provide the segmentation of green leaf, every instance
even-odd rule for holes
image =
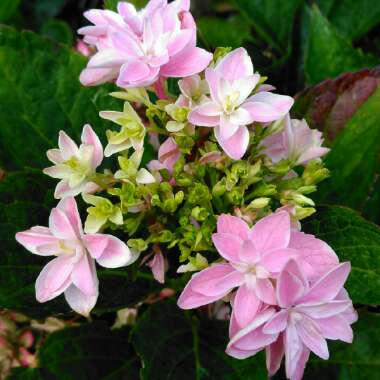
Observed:
[[[208,48],[214,48],[224,46],[233,48],[238,48],[251,39],[250,26],[243,17],[235,17],[228,20],[224,20],[220,18],[212,17],[204,17],[198,19],[197,22],[198,31],[200,38]]]
[[[318,213],[308,219],[303,225],[304,231],[315,235],[330,245],[337,254],[341,262],[350,261],[353,269],[345,286],[354,302],[368,305],[373,304],[380,304],[380,230],[378,226],[367,221],[360,216],[354,211],[348,208],[336,206],[326,206],[318,209]]]
[[[38,355],[39,368],[34,370],[29,369],[13,372],[13,379],[47,380],[52,379],[73,379],[77,380],[98,379],[106,380],[127,379],[138,379],[139,360],[131,346],[128,342],[129,330],[125,328],[111,331],[104,322],[95,322],[77,327],[69,328],[50,334],[39,350]]]
[[[309,380],[359,380],[378,379],[380,371],[380,347],[378,343],[378,339],[380,332],[380,314],[364,312],[359,314],[359,321],[352,326],[354,331],[354,339],[353,344],[347,344],[343,342],[329,342],[330,359],[326,362],[313,357],[308,364],[303,378]]]
[[[310,18],[309,23],[308,35],[304,54],[304,66],[307,83],[314,84],[328,78],[334,77],[346,71],[354,71],[366,67],[372,67],[380,62],[378,58],[364,53],[359,49],[355,49],[352,45],[349,40],[339,34],[338,32],[321,13],[317,6],[313,6],[309,13]]]
[[[380,24],[380,2],[371,0],[341,0],[339,1],[334,1],[329,10],[328,14],[328,18],[333,25],[334,25],[341,35],[353,41],[354,41],[362,37],[377,25]]]
[[[268,43],[279,52],[283,54],[283,48],[287,49],[292,34],[295,16],[303,0],[289,0],[285,1],[269,0],[233,0],[233,3],[254,27],[259,35]]]
[[[0,182],[0,207],[2,211],[0,215],[0,244],[1,248],[0,263],[0,305],[4,308],[15,310],[36,318],[45,317],[52,314],[71,312],[65,301],[63,295],[51,301],[41,304],[36,301],[34,284],[38,275],[50,258],[33,255],[16,242],[14,238],[15,234],[36,225],[47,225],[50,209],[56,205],[52,193],[56,182],[41,173],[33,170],[8,174],[4,180]],[[113,269],[105,269],[98,266],[98,274],[100,282],[100,293],[97,305],[93,312],[98,315],[134,305],[152,293],[160,289],[159,284],[147,274],[141,273],[136,278],[136,267]]]
[[[42,35],[50,38],[60,43],[65,44],[71,47],[73,44],[74,37],[70,26],[66,22],[59,20],[49,19],[42,25],[41,32]]]
[[[265,364],[261,355],[241,361],[227,356],[224,352],[228,337],[228,324],[218,321],[198,320],[196,316],[188,312],[181,310],[173,302],[167,301],[151,306],[132,329],[131,341],[144,364],[141,373],[141,379],[171,379],[192,380],[196,379],[245,380],[253,380],[267,379]]]
[[[20,1],[21,0],[1,0],[0,5],[0,22],[6,22],[16,11],[19,5]]]
[[[90,123],[104,140],[107,123],[98,117],[99,110],[106,109],[115,109],[117,102],[108,95],[108,87],[84,88],[79,81],[79,75],[86,63],[86,59],[67,47],[57,45],[50,40],[42,38],[30,32],[19,32],[7,27],[0,27],[0,162],[8,169],[21,169],[27,165],[40,168],[49,165],[45,153],[47,149],[57,146],[58,130],[64,130],[79,143],[80,133],[85,123]]]

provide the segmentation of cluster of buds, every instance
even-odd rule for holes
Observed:
[[[84,127],[80,147],[63,131],[59,135],[58,148],[47,152],[54,165],[43,172],[59,180],[54,196],[61,200],[51,213],[48,227],[37,226],[16,235],[17,240],[34,254],[55,257],[43,269],[36,283],[37,299],[41,302],[49,301],[63,293],[71,308],[83,315],[88,315],[96,303],[98,295],[96,263],[110,269],[138,262],[147,264],[157,281],[164,284],[167,267],[175,268],[178,273],[195,272],[179,299],[179,306],[188,309],[223,300],[232,306],[230,341],[226,352],[234,357],[245,358],[267,348],[269,373],[276,372],[285,353],[287,376],[293,380],[301,379],[310,350],[326,360],[328,353],[325,339],[353,340],[350,324],[357,318],[343,285],[351,268],[348,263],[339,264],[337,256],[324,242],[301,232],[301,220],[315,212],[310,194],[317,190],[317,184],[329,175],[320,158],[326,154],[321,133],[311,129],[304,120],[291,120],[289,113],[294,101],[291,97],[277,94],[254,69],[252,61],[245,49],[218,48],[214,55],[196,47],[196,25],[189,10],[189,1],[151,0],[144,10],[137,11],[131,4],[120,1],[117,12],[106,10],[91,10],[84,15],[94,24],[81,29],[84,39],[94,52],[80,78],[84,85],[97,85],[108,81],[115,82],[122,90],[110,94],[124,102],[123,111],[102,111],[99,116],[110,121],[110,130],[106,132],[108,143],[104,150],[99,138],[88,124]],[[83,230],[75,196],[80,196],[89,206]],[[99,171],[105,157],[117,156],[118,169],[110,167]],[[103,231],[116,232],[121,239]]]

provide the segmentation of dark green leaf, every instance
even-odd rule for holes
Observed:
[[[18,32],[8,27],[0,27],[0,161],[8,169],[19,169],[27,165],[40,168],[49,165],[45,154],[46,150],[57,145],[58,130],[64,130],[78,141],[84,124],[89,122],[103,139],[106,123],[97,116],[100,109],[117,109],[115,100],[108,96],[107,87],[86,88],[81,85],[78,79],[79,75],[85,64],[86,59],[70,49],[38,36],[30,32]]]
[[[142,379],[191,380],[197,379],[244,380],[258,380],[267,378],[264,361],[262,355],[241,361],[227,356],[224,352],[228,338],[228,327],[226,323],[215,321],[198,320],[196,316],[190,313],[179,309],[173,302],[167,301],[152,306],[141,318],[133,328],[131,340],[144,364],[141,373]]]
[[[354,340],[352,345],[341,342],[329,342],[330,349],[330,359],[327,361],[318,360],[313,356],[308,364],[303,378],[309,380],[318,380],[322,379],[327,380],[375,380],[379,379],[380,369],[380,347],[378,343],[378,339],[380,332],[380,314],[368,313],[362,312],[359,316],[359,321],[352,326],[354,331]]]
[[[20,2],[20,0],[1,0],[0,5],[0,22],[5,22],[14,14],[18,7]]]
[[[364,53],[360,50],[353,47],[349,40],[339,34],[335,29],[322,14],[317,6],[313,6],[309,15],[310,19],[304,57],[304,66],[306,78],[309,83],[314,84],[328,78],[335,77],[340,74],[347,71],[354,71],[366,67],[372,67],[380,62],[378,58]]]
[[[341,35],[346,37],[352,41],[362,37],[374,27],[380,23],[380,2],[371,0],[342,0],[338,1],[335,1],[329,10],[328,17],[329,21],[334,25]]]
[[[54,40],[60,43],[65,44],[71,47],[73,44],[73,40],[74,38],[73,33],[70,27],[66,22],[58,20],[50,19],[43,24],[41,30],[41,34]]]
[[[208,48],[214,48],[222,46],[227,46],[233,48],[237,48],[243,45],[247,41],[249,41],[251,37],[250,30],[250,26],[244,18],[236,17],[228,20],[224,20],[220,18],[212,17],[205,17],[197,19],[198,32],[202,41],[203,41]]]
[[[293,29],[295,14],[304,0],[289,0],[285,1],[271,0],[233,0],[233,3],[254,27],[256,31],[264,40],[281,53],[284,53],[283,48],[287,49]]]
[[[330,245],[337,254],[341,262],[350,261],[352,266],[352,270],[346,285],[347,289],[354,303],[369,304],[380,304],[380,230],[378,226],[367,221],[360,216],[354,211],[347,208],[336,206],[326,206],[318,209],[317,214],[312,217],[303,225],[303,229],[307,232],[315,235]]]

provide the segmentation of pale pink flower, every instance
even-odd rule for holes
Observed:
[[[249,142],[249,134],[247,125],[255,122],[271,122],[286,116],[294,101],[291,97],[274,94],[270,92],[261,91],[251,96],[251,94],[258,84],[261,76],[254,72],[252,61],[244,48],[238,48],[222,58],[215,68],[208,68],[205,73],[211,95],[211,99],[194,108],[189,115],[189,120],[193,125],[208,127],[215,127],[214,132],[219,143],[225,152],[233,159],[240,159],[246,152]]]
[[[310,129],[305,120],[290,119],[290,115],[287,115],[284,122],[284,129],[280,132],[269,136],[262,141],[261,146],[265,147],[264,153],[271,158],[274,163],[276,163],[282,160],[287,160],[291,161],[293,165],[305,165],[311,160],[319,158],[330,152],[328,148],[322,147],[323,141],[322,133],[319,131],[314,129]]]
[[[56,256],[42,270],[36,281],[36,297],[39,302],[46,302],[64,293],[66,300],[72,309],[83,315],[88,315],[96,303],[98,296],[98,280],[95,265],[95,261],[102,266],[108,268],[115,268],[128,265],[134,261],[135,257],[133,252],[120,240],[112,235],[100,234],[84,234],[76,203],[72,196],[59,202],[56,208],[52,209],[49,219],[49,227],[36,226],[27,231],[16,233],[16,240],[32,253],[41,256]]]
[[[166,169],[171,175],[173,172],[174,166],[180,157],[181,153],[178,146],[173,138],[169,137],[164,141],[159,148],[158,153],[158,160],[154,160],[150,161],[147,165],[148,169],[153,172],[153,171],[157,172],[160,170]]]
[[[287,377],[292,380],[300,380],[311,351],[323,359],[328,359],[329,355],[326,339],[341,340],[348,343],[352,343],[353,333],[350,325],[357,320],[357,315],[353,308],[352,303],[343,287],[350,270],[350,263],[341,263],[316,280],[310,283],[298,264],[294,260],[290,260],[285,266],[278,279],[276,291],[278,308],[267,307],[260,311],[252,321],[239,330],[236,321],[231,321],[234,325],[231,332],[231,340],[227,348],[227,353],[234,357],[241,358],[251,356],[266,347],[267,351],[267,367],[271,376],[279,369],[284,354]]]
[[[289,214],[284,211],[272,214],[262,219],[251,228],[240,218],[222,214],[218,219],[217,226],[217,233],[213,234],[213,242],[219,253],[227,262],[216,264],[194,275],[186,286],[178,301],[179,306],[184,309],[190,309],[214,302],[226,296],[234,288],[238,287],[234,302],[234,314],[239,323],[243,325],[254,318],[255,314],[259,312],[263,304],[276,304],[274,280],[290,258],[295,258],[304,266],[309,278],[313,278],[328,268],[337,264],[338,260],[335,254],[329,246],[312,236],[296,231],[292,231]]]
[[[90,56],[92,52],[88,45],[87,44],[82,41],[84,40],[78,39],[75,48],[75,50],[82,55],[86,57],[88,57]]]
[[[114,80],[122,88],[132,87],[150,86],[163,77],[185,77],[201,72],[210,62],[213,56],[204,50],[196,47],[196,29],[194,21],[189,12],[189,1],[176,1],[169,4],[165,1],[156,1],[152,0],[142,12],[136,12],[131,4],[119,3],[119,13],[109,11],[93,10],[84,14],[96,26],[91,26],[80,29],[79,33],[84,34],[86,42],[95,45],[98,51],[90,60],[87,67],[82,73],[80,79],[83,85],[94,85]]]
[[[209,93],[209,89],[208,84],[206,80],[202,78],[197,74],[178,81],[178,85],[180,89],[181,94],[176,103],[177,104],[183,107],[193,108],[194,106],[198,105],[204,101],[208,100],[207,96]]]
[[[64,131],[60,131],[58,142],[59,149],[51,149],[47,151],[47,156],[54,166],[44,169],[43,172],[47,175],[61,180],[58,184],[55,191],[55,198],[59,199],[71,196],[75,196],[83,192],[88,193],[96,191],[99,187],[90,179],[95,173],[96,169],[101,163],[103,159],[103,149],[100,140],[89,124],[85,125],[83,129],[81,139],[82,143],[79,147]]]

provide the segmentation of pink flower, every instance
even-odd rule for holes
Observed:
[[[338,262],[335,254],[329,246],[312,236],[291,230],[291,224],[289,214],[283,211],[268,216],[259,221],[251,228],[241,219],[227,215],[222,215],[218,218],[217,227],[217,233],[213,234],[213,242],[219,253],[227,262],[216,264],[194,275],[186,286],[178,301],[179,306],[184,309],[195,308],[213,302],[226,296],[234,288],[238,287],[234,301],[234,314],[239,324],[243,325],[252,320],[261,309],[263,303],[271,305],[276,304],[274,281],[286,263],[291,258],[296,258],[307,270],[307,275],[311,278]]]
[[[88,315],[96,303],[98,296],[98,280],[95,267],[95,260],[102,266],[108,268],[115,268],[128,265],[134,261],[135,257],[126,244],[112,235],[100,234],[84,234],[76,203],[72,196],[59,202],[56,208],[52,209],[49,219],[49,227],[36,226],[27,231],[16,233],[16,240],[27,249],[34,254],[42,256],[57,256],[43,268],[36,282],[36,297],[39,302],[46,302],[64,293],[66,300],[72,309],[83,315]]]
[[[87,193],[96,191],[99,187],[90,179],[95,173],[96,169],[101,163],[103,159],[103,149],[100,140],[89,124],[85,125],[81,137],[82,143],[79,147],[64,131],[60,131],[58,143],[60,149],[52,149],[47,151],[47,156],[54,166],[44,169],[44,173],[54,178],[61,179],[56,188],[54,197],[58,199],[70,196],[75,196],[83,192]]]
[[[173,137],[169,137],[164,143],[162,143],[158,151],[158,160],[153,160],[148,163],[147,166],[150,171],[157,171],[165,169],[171,174],[173,174],[174,166],[180,157],[181,153]]]
[[[282,160],[287,160],[291,161],[293,165],[305,165],[311,160],[316,159],[323,156],[329,152],[328,148],[322,147],[323,142],[322,133],[317,130],[310,129],[305,120],[290,119],[288,114],[285,119],[284,130],[279,133],[273,134],[262,141],[261,146],[265,147],[264,153],[270,157],[274,163],[276,163]]]
[[[194,21],[189,12],[190,1],[176,1],[169,4],[165,1],[156,1],[152,0],[144,10],[137,12],[131,4],[119,2],[118,13],[108,11],[94,10],[86,12],[85,16],[96,25],[80,29],[79,33],[84,34],[86,42],[95,45],[99,51],[90,60],[87,67],[82,73],[80,79],[83,85],[95,85],[116,79],[117,85],[124,88],[131,87],[151,86],[162,77],[185,77],[201,72],[210,62],[213,56],[204,50],[196,47],[196,29]]]
[[[206,79],[210,89],[211,99],[194,108],[189,115],[189,121],[195,125],[207,127],[215,127],[215,136],[223,149],[232,159],[240,159],[246,152],[249,142],[249,134],[247,125],[255,122],[271,122],[284,117],[294,103],[292,97],[278,95],[268,92],[262,91],[250,96],[258,84],[261,76],[254,72],[252,62],[246,50],[241,47],[227,54],[213,69],[206,69]]]
[[[181,94],[176,103],[183,107],[193,108],[194,106],[198,105],[204,101],[208,101],[207,95],[209,94],[209,89],[207,81],[203,79],[197,74],[178,81],[178,85],[180,89]]]
[[[323,359],[328,359],[329,355],[326,339],[341,340],[348,343],[352,343],[353,333],[350,325],[357,320],[357,315],[353,308],[352,303],[343,287],[350,270],[350,263],[343,263],[338,265],[313,282],[310,283],[298,264],[293,259],[286,264],[278,279],[276,292],[278,308],[267,307],[257,314],[254,320],[236,332],[236,322],[230,343],[227,348],[227,353],[238,358],[252,356],[266,346],[267,352],[267,366],[271,376],[277,371],[285,354],[286,376],[292,380],[301,380],[304,368],[311,351]]]
[[[78,39],[75,48],[75,50],[82,55],[86,57],[89,57],[91,54],[91,50],[88,45],[84,43],[81,39]]]

